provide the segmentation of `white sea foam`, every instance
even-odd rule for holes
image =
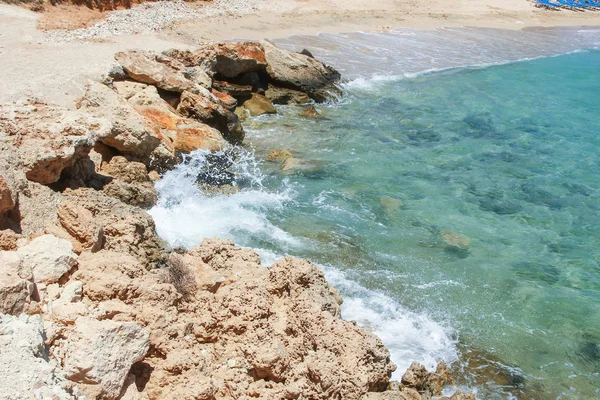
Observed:
[[[399,379],[413,361],[418,361],[430,370],[434,369],[439,361],[450,363],[458,359],[458,355],[451,329],[443,326],[433,320],[425,314],[418,314],[407,309],[384,293],[370,290],[347,278],[343,272],[332,267],[322,267],[329,283],[338,289],[343,293],[344,301],[342,305],[342,317],[347,320],[354,320],[361,326],[366,328],[378,336],[390,351],[392,360],[398,367],[393,375],[393,379]]]

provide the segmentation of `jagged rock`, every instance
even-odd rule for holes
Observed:
[[[289,158],[292,158],[293,156],[291,152],[285,149],[275,149],[271,151],[270,151],[267,156],[267,161],[284,161]]]
[[[112,128],[110,121],[83,113],[50,106],[31,100],[24,103],[5,105],[0,107],[0,136],[13,143],[13,151],[17,152],[27,179],[44,184],[48,184],[58,181],[63,170],[73,165],[78,160],[87,155],[97,138],[107,136]]]
[[[73,247],[69,241],[50,235],[44,235],[34,239],[28,245],[18,248],[17,253],[22,261],[23,267],[32,270],[34,282],[48,284],[58,282],[60,278],[72,269],[77,263],[77,256],[72,251]]]
[[[176,110],[182,115],[199,121],[207,124],[219,130],[227,141],[233,144],[238,144],[242,142],[244,138],[244,131],[236,114],[228,110],[220,104],[219,100],[209,92],[195,94],[191,92],[186,91],[181,94],[181,100]]]
[[[406,386],[413,388],[419,391],[425,391],[426,387],[429,375],[429,374],[425,367],[419,363],[413,362],[407,370],[402,377],[401,383]]]
[[[0,251],[0,313],[17,315],[25,311],[27,305],[30,301],[30,297],[33,292],[34,287],[33,282],[33,276],[30,268],[22,265],[21,260],[17,253],[12,251]]]
[[[320,119],[324,117],[317,111],[317,109],[313,106],[309,106],[298,115],[308,118],[316,119]]]
[[[9,187],[6,181],[2,175],[0,175],[0,215],[8,211],[12,210],[15,204]]]
[[[71,210],[64,217],[59,219],[61,224],[74,238],[87,246],[95,242],[96,232],[101,232],[102,237],[101,248],[131,254],[138,258],[143,265],[150,267],[162,262],[165,258],[163,242],[157,236],[152,218],[142,209],[126,204],[101,192],[86,188],[82,188],[75,190],[68,190],[64,192],[61,207]]]
[[[267,72],[271,80],[279,86],[298,90],[306,93],[313,99],[320,102],[326,100],[331,97],[331,94],[339,94],[340,92],[336,85],[341,76],[339,72],[315,59],[299,53],[294,53],[281,49],[266,41],[261,42],[263,47],[267,64]]]
[[[153,184],[148,175],[147,168],[143,163],[130,161],[121,156],[116,156],[111,159],[109,163],[104,164],[100,170],[101,173],[115,178],[103,187],[103,192],[122,201],[127,204],[144,208],[149,208],[154,205],[157,199],[157,194]]]
[[[52,302],[49,308],[50,310],[50,314],[55,321],[59,321],[64,324],[72,325],[80,316],[85,316],[88,312],[87,307],[81,302],[82,294],[82,282],[77,280],[72,280],[64,287],[59,298]]]
[[[238,103],[236,99],[230,95],[226,93],[224,93],[214,89],[212,89],[211,92],[221,103],[225,108],[231,111],[235,110],[235,107],[236,109]]]
[[[449,399],[449,400],[476,400],[475,394],[471,393],[463,393],[463,392],[459,390],[453,394]],[[447,397],[444,397],[440,400],[448,399]]]
[[[305,104],[310,101],[310,97],[306,93],[296,90],[291,89],[281,88],[271,85],[269,85],[267,91],[266,89],[265,96],[274,104]]]
[[[79,317],[75,322],[74,329],[66,334],[66,338],[55,341],[52,350],[54,357],[60,360],[65,374],[69,379],[80,383],[82,390],[92,398],[99,397],[109,399],[116,399],[120,394],[131,367],[136,362],[140,360],[146,355],[149,345],[149,333],[137,324],[129,322],[118,322],[107,320],[99,321],[86,317]]]
[[[53,362],[48,360],[44,343],[44,329],[42,319],[38,316],[27,316],[23,314],[19,317],[8,316],[0,314],[0,386],[2,390],[2,397],[8,399],[55,399],[68,400],[78,398],[69,393],[72,384],[66,381],[62,373]]]
[[[174,164],[175,158],[170,139],[161,134],[160,130],[151,119],[146,118],[135,110],[133,106],[123,99],[115,92],[106,86],[99,83],[90,81],[83,96],[78,102],[77,107],[81,110],[96,116],[104,117],[112,122],[112,129],[109,135],[99,138],[100,142],[119,151],[123,154],[132,155],[148,165],[161,167]],[[138,91],[132,98],[140,95]]]
[[[213,83],[213,88],[219,91],[227,94],[234,97],[239,98],[243,98],[252,96],[253,89],[252,85],[243,85],[222,81],[215,80]]]
[[[471,244],[471,240],[466,236],[450,230],[444,230],[440,232],[441,238],[448,248],[452,250],[464,251],[468,250]]]
[[[133,80],[140,82],[154,85],[166,91],[180,92],[194,88],[194,84],[184,75],[185,66],[179,62],[165,55],[146,51],[127,51],[120,52],[115,55],[116,60]]]
[[[250,99],[247,100],[243,103],[243,107],[247,109],[251,116],[257,116],[265,114],[272,114],[277,112],[275,108],[269,99],[257,93],[253,93]]]
[[[215,151],[221,150],[227,147],[227,143],[223,138],[219,131],[207,125],[193,121],[182,121],[177,125],[178,131],[174,143],[174,147],[177,152],[189,153],[195,150],[200,149]]]
[[[255,42],[243,41],[245,42],[227,42],[221,43],[211,46],[210,50],[214,51],[215,57],[215,64],[214,69],[216,73],[227,78],[233,78],[243,73],[265,70],[266,64],[265,54],[261,45]]]
[[[208,73],[201,68],[189,68],[188,72],[193,83],[206,89],[211,89],[213,82],[212,78],[208,74]]]

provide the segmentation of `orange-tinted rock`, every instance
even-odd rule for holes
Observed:
[[[230,95],[226,93],[224,93],[214,89],[212,89],[211,92],[214,96],[220,100],[224,107],[231,111],[235,110],[235,107],[236,109],[238,103],[236,99]]]
[[[233,78],[243,73],[265,70],[266,66],[266,58],[261,44],[255,42],[245,41],[243,42],[231,42],[219,43],[213,47],[216,57],[215,71],[222,76],[229,78]]]
[[[7,183],[3,176],[0,175],[0,214],[10,211],[14,207],[14,203],[11,192]]]

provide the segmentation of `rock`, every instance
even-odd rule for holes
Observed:
[[[116,322],[108,320],[99,321],[85,317],[81,317],[76,320],[74,329],[68,333],[66,339],[60,339],[55,342],[52,349],[54,357],[58,358],[61,362],[64,372],[69,379],[79,383],[84,392],[97,395],[107,399],[116,399],[120,394],[131,367],[136,362],[141,360],[147,353],[149,346],[149,333],[137,324],[129,322]]]
[[[219,130],[228,142],[234,144],[238,144],[242,142],[244,138],[244,132],[242,127],[236,114],[228,110],[220,104],[220,101],[209,92],[196,94],[187,91],[182,93],[181,100],[177,108],[177,112],[186,117],[194,119],[207,124]]]
[[[59,321],[62,323],[71,325],[81,316],[85,316],[88,312],[87,307],[81,302],[82,296],[82,281],[74,280],[68,283],[64,288],[59,298],[51,303],[50,307],[50,313],[54,320]]]
[[[386,215],[390,217],[395,215],[401,210],[404,205],[402,200],[393,197],[385,196],[380,199],[380,203],[383,207]]]
[[[15,205],[13,199],[10,189],[6,181],[2,175],[0,175],[0,215],[13,209],[14,205]]]
[[[213,88],[220,92],[225,93],[233,97],[238,98],[246,98],[251,96],[253,91],[253,85],[241,85],[224,81],[215,80],[213,83]]]
[[[463,393],[463,392],[459,390],[453,394],[450,398],[450,400],[476,400],[476,398],[474,394],[472,393]]]
[[[178,131],[173,145],[176,151],[186,153],[199,149],[214,151],[222,150],[228,146],[226,142],[219,131],[207,125],[192,121],[182,121],[177,126]]]
[[[305,160],[293,157],[290,157],[285,159],[280,168],[281,171],[288,172],[313,171],[315,171],[321,168],[321,166],[319,162],[315,160]]]
[[[438,396],[442,394],[442,390],[445,384],[449,384],[454,382],[450,371],[443,360],[437,366],[435,372],[430,374],[428,378],[428,385],[430,393],[434,396]]]
[[[194,87],[193,83],[184,75],[185,66],[177,61],[167,56],[161,54],[145,51],[127,51],[120,52],[115,55],[116,60],[133,80],[140,82],[154,85],[164,90],[181,93]]]
[[[216,62],[214,68],[217,74],[227,78],[233,78],[243,73],[265,70],[266,66],[265,54],[261,45],[255,42],[246,41],[244,42],[229,42],[219,43],[210,48],[215,52]]]
[[[235,107],[236,109],[238,103],[236,99],[228,94],[221,92],[217,91],[219,90],[212,89],[211,93],[218,99],[225,108],[231,111],[235,110]]]
[[[102,248],[104,237],[103,228],[95,223],[93,213],[89,210],[73,202],[62,202],[57,209],[57,219],[60,228],[64,229],[71,242],[76,253],[80,253],[86,249],[93,251],[97,251]],[[67,239],[54,229],[48,227],[46,231]]]
[[[211,77],[201,68],[189,68],[188,71],[191,81],[197,85],[209,90],[210,90],[213,85],[213,81]]]
[[[103,192],[122,201],[127,204],[144,208],[149,208],[153,206],[157,199],[157,194],[153,184],[148,175],[147,168],[143,163],[130,161],[121,156],[115,156],[107,163],[103,165],[100,172],[104,174],[115,178],[103,187]]]
[[[86,88],[86,92],[77,104],[78,109],[100,117],[104,117],[112,122],[112,129],[109,135],[99,138],[99,141],[123,154],[134,156],[149,166],[160,167],[174,164],[175,158],[172,148],[171,140],[166,136],[161,134],[160,128],[155,125],[152,120],[147,118],[134,109],[132,105],[120,97],[108,87],[99,83],[90,81]],[[131,98],[139,96],[145,89],[136,93]]]
[[[234,113],[239,117],[237,118],[241,121],[245,121],[248,117],[248,112],[245,108],[241,107],[236,107]]]
[[[320,119],[324,117],[318,112],[314,106],[310,106],[306,108],[298,115],[308,118],[316,119]]]
[[[17,243],[21,236],[10,229],[0,230],[0,250],[17,250]]]
[[[22,265],[21,260],[16,252],[8,251],[0,251],[0,289],[0,313],[18,315],[25,311],[26,307],[29,302],[34,289],[33,280],[33,276],[30,269]]]
[[[0,386],[2,390],[2,397],[8,399],[55,399],[68,400],[77,398],[70,393],[72,384],[67,381],[62,373],[52,361],[48,360],[44,340],[45,334],[42,319],[38,316],[27,316],[23,314],[19,317],[8,316],[0,314]]]
[[[253,93],[250,99],[246,100],[243,104],[243,107],[246,108],[253,117],[265,114],[273,114],[277,112],[275,108],[269,99],[257,93]]]
[[[141,91],[147,88],[149,86],[143,83],[132,81],[126,80],[128,81],[118,81],[113,83],[113,86],[118,95],[125,99],[129,99]]]
[[[468,250],[471,244],[471,240],[466,236],[460,234],[450,230],[444,230],[440,232],[440,234],[443,241],[449,249],[453,250],[464,251]]]
[[[271,151],[270,151],[267,156],[267,161],[284,161],[289,158],[292,158],[293,156],[291,152],[285,149],[275,149]]]
[[[324,101],[340,93],[340,89],[336,85],[339,81],[341,76],[339,72],[332,68],[323,64],[315,59],[302,54],[294,53],[281,49],[266,41],[261,42],[263,47],[267,64],[267,72],[270,78],[276,85],[301,91],[306,93],[314,100],[320,102]]]
[[[150,268],[164,261],[166,255],[164,251],[164,243],[157,236],[152,218],[144,211],[139,208],[126,204],[101,192],[86,188],[82,188],[75,190],[68,190],[64,192],[60,207],[70,210],[65,216],[59,219],[62,226],[72,235],[74,239],[88,246],[95,242],[96,232],[101,232],[102,237],[101,248],[133,255],[144,265]]]
[[[417,362],[413,362],[407,370],[402,377],[401,382],[404,385],[422,392],[426,390],[429,374],[425,367]]]
[[[32,271],[35,282],[49,284],[57,282],[77,264],[77,256],[72,251],[73,247],[69,241],[55,237],[51,235],[43,235],[32,240],[29,244],[18,249],[17,253],[21,259],[23,267]]]
[[[0,136],[12,142],[22,165],[27,179],[44,184],[48,184],[58,181],[63,170],[87,155],[97,138],[103,137],[109,134],[112,128],[110,121],[102,118],[96,118],[84,113],[46,105],[32,100],[23,103],[0,106],[0,112],[3,116],[0,120]]]
[[[281,88],[271,85],[269,85],[267,91],[266,89],[265,96],[274,104],[305,104],[310,101],[310,97],[305,93],[297,90]]]

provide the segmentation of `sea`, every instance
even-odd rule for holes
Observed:
[[[382,33],[355,33],[295,36],[274,41],[281,47],[297,51],[305,49],[342,72],[344,95],[326,104],[314,105],[323,118],[313,119],[300,116],[298,106],[279,106],[276,115],[264,115],[244,122],[247,134],[244,146],[220,153],[235,177],[233,194],[207,194],[196,184],[197,176],[216,173],[213,155],[195,151],[156,184],[160,201],[151,211],[159,234],[174,247],[192,248],[208,237],[231,238],[237,245],[256,249],[266,267],[284,254],[309,259],[323,269],[328,281],[343,294],[342,316],[379,335],[398,367],[392,379],[399,379],[413,360],[433,369],[442,359],[451,367],[457,382],[445,390],[449,393],[458,388],[475,393],[478,399],[600,399],[600,30],[596,27],[513,30],[474,28],[450,28],[427,31],[396,29]],[[302,161],[299,169],[281,170],[281,163],[267,160],[272,149],[286,149]]]

